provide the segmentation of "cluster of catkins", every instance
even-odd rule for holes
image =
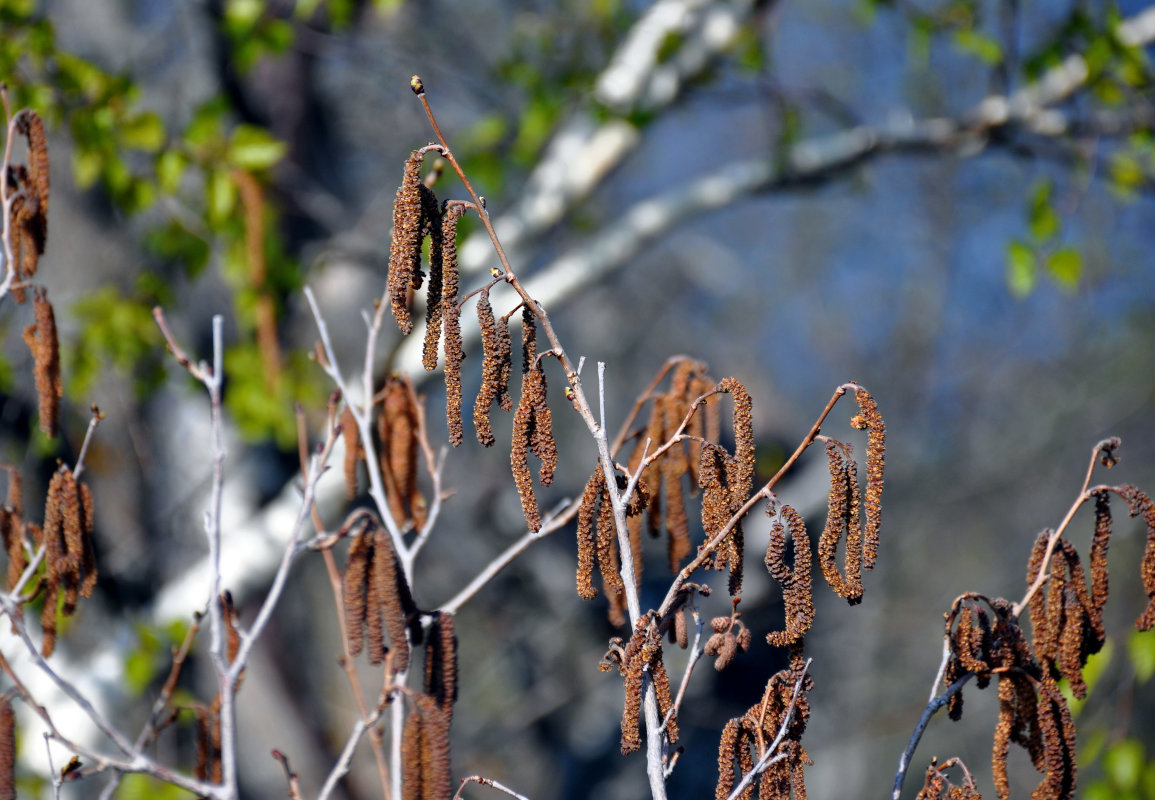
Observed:
[[[455,201],[438,202],[431,188],[421,178],[421,168],[426,152],[441,150],[435,144],[414,151],[408,159],[394,204],[394,224],[389,263],[388,291],[392,312],[402,334],[412,332],[412,293],[423,286],[425,275],[421,268],[422,242],[428,237],[430,244],[423,365],[427,371],[437,369],[440,351],[444,356],[447,424],[451,443],[456,447],[464,440],[462,368],[464,357],[460,316],[465,299],[459,299],[456,241],[458,220],[465,211],[476,207],[471,203]],[[477,321],[483,345],[482,379],[472,410],[477,440],[487,448],[495,443],[490,417],[494,404],[506,412],[514,409],[509,390],[512,368],[512,347],[508,320],[520,307],[523,311],[523,368],[521,397],[514,415],[511,454],[512,472],[530,531],[540,530],[541,524],[528,457],[532,453],[540,462],[538,484],[549,487],[558,461],[547,397],[547,383],[540,359],[553,351],[538,354],[535,310],[520,302],[507,315],[495,316],[489,292],[500,279],[496,277],[490,284],[466,297],[476,296]]]
[[[1076,783],[1075,732],[1070,710],[1057,681],[1066,679],[1074,697],[1084,698],[1088,690],[1082,673],[1089,656],[1099,651],[1106,640],[1102,616],[1108,593],[1107,556],[1112,523],[1108,497],[1115,493],[1127,503],[1132,517],[1143,516],[1148,534],[1140,573],[1150,602],[1135,624],[1142,631],[1155,626],[1155,506],[1147,495],[1131,485],[1093,487],[1084,497],[1094,501],[1095,525],[1090,551],[1090,585],[1077,550],[1069,541],[1047,529],[1037,537],[1028,565],[1026,583],[1031,594],[1028,609],[1033,633],[1028,645],[1011,605],[1003,599],[991,600],[976,594],[966,594],[957,599],[946,617],[946,632],[952,653],[943,676],[944,687],[973,674],[978,688],[986,688],[994,674],[998,677],[999,717],[994,736],[992,763],[997,795],[1005,800],[1010,794],[1006,763],[1010,742],[1024,748],[1043,778],[1032,794],[1036,800],[1063,800],[1074,796]],[[1097,450],[1103,464],[1109,467],[1116,463],[1117,438],[1102,442]],[[958,720],[962,712],[962,692],[957,690],[947,706],[951,717]],[[1044,584],[1035,585],[1044,572],[1048,577]]]
[[[10,165],[5,176],[7,195],[10,199],[8,225],[11,235],[14,276],[12,295],[21,305],[27,300],[26,281],[35,276],[47,242],[47,219],[50,189],[48,153],[43,121],[34,110],[24,109],[15,115],[13,129],[25,137],[27,144],[27,165]],[[50,437],[56,436],[60,398],[63,393],[60,370],[59,348],[54,312],[43,287],[33,290],[34,322],[25,328],[23,337],[33,356],[35,381],[39,406],[39,424],[42,431]]]
[[[29,564],[29,553],[44,546],[44,570],[34,591],[21,599],[25,602],[43,593],[44,599],[40,621],[43,632],[41,651],[46,658],[54,652],[56,640],[58,612],[67,618],[75,613],[79,599],[90,597],[98,578],[93,544],[94,508],[92,495],[87,485],[78,481],[68,467],[60,466],[51,478],[46,498],[43,525],[24,520],[22,482],[14,468],[7,468],[9,477],[7,502],[0,512],[0,531],[8,558],[7,589],[12,592]]]

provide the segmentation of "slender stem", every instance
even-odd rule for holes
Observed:
[[[957,679],[941,694],[931,700],[925,708],[909,740],[906,748],[900,757],[892,794],[891,800],[899,800],[910,762],[922,736],[932,717],[949,701],[950,697],[960,690],[974,674],[968,672]]]
[[[518,800],[529,800],[526,797],[505,786],[497,781],[492,779],[482,777],[478,775],[472,775],[462,779],[461,784],[456,792],[453,796],[452,800],[459,800],[462,791],[467,783],[471,782],[475,782],[481,785],[490,787],[502,792]]]

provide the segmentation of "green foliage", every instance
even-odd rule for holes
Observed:
[[[225,355],[225,370],[229,377],[228,390],[225,394],[225,404],[243,435],[254,439],[272,437],[279,447],[287,450],[296,447],[297,436],[294,406],[299,403],[305,407],[318,407],[324,405],[326,393],[318,368],[308,357],[296,352],[287,355],[279,380],[270,388],[265,380],[262,356],[256,343],[247,342],[227,349]]]
[[[1155,631],[1133,631],[1128,638],[1127,647],[1128,655],[1134,670],[1137,683],[1142,685],[1148,682],[1155,673]]]
[[[135,697],[141,697],[152,684],[167,673],[171,666],[173,652],[184,640],[188,627],[184,621],[176,621],[163,628],[155,628],[142,624],[135,625],[137,645],[125,658],[124,671],[127,690]]]
[[[1008,243],[1006,254],[1006,278],[1009,291],[1017,298],[1025,298],[1035,289],[1040,271],[1049,277],[1062,290],[1071,292],[1077,289],[1083,274],[1083,254],[1074,246],[1058,244],[1063,228],[1063,221],[1052,200],[1053,185],[1049,179],[1037,182],[1028,200],[1027,218],[1030,240],[1013,239]]]
[[[172,785],[141,774],[128,774],[123,777],[119,788],[115,796],[117,800],[188,800],[194,795],[184,790]]]
[[[77,397],[85,397],[91,394],[102,372],[111,367],[131,380],[137,398],[144,398],[164,381],[165,371],[161,358],[165,346],[150,311],[157,301],[155,289],[159,283],[142,276],[134,295],[126,296],[114,286],[101,287],[77,302],[73,312],[85,332],[73,342],[62,347],[68,394]]]

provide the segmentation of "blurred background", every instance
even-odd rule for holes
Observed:
[[[851,608],[822,587],[807,651],[813,658],[810,797],[881,796],[889,792],[898,757],[928,697],[941,652],[942,612],[965,590],[1019,600],[1034,535],[1060,522],[1078,492],[1095,442],[1121,435],[1123,463],[1097,480],[1155,490],[1155,276],[1152,272],[1155,86],[1148,42],[1155,42],[1155,8],[1140,2],[977,0],[654,1],[244,0],[0,0],[0,70],[15,108],[34,106],[49,122],[53,188],[49,243],[39,271],[60,322],[68,407],[58,442],[37,433],[30,358],[18,339],[31,311],[6,303],[0,405],[3,458],[23,470],[27,497],[38,497],[58,458],[74,461],[93,402],[107,414],[87,459],[99,525],[100,601],[83,608],[60,654],[132,731],[167,670],[169,642],[203,601],[201,522],[210,472],[205,396],[167,357],[149,310],[162,304],[186,350],[208,357],[212,314],[225,316],[229,426],[227,535],[238,554],[232,584],[249,619],[266,586],[298,492],[294,402],[304,405],[319,436],[329,387],[307,355],[318,335],[300,289],[314,287],[348,375],[362,365],[364,313],[384,287],[394,193],[408,152],[433,138],[408,78],[420,73],[445,134],[487,203],[519,275],[545,304],[571,357],[585,356],[588,391],[603,360],[611,431],[668,356],[686,353],[747,384],[753,396],[761,482],[794,450],[838,384],[856,379],[875,395],[889,430],[881,552],[861,606]],[[461,695],[454,723],[454,776],[482,773],[536,800],[646,797],[643,757],[618,755],[621,680],[596,669],[610,635],[603,598],[584,603],[575,594],[573,526],[538,542],[460,610]],[[283,797],[284,778],[269,749],[286,751],[313,795],[342,747],[356,713],[340,670],[332,599],[321,563],[303,558],[241,694],[247,796]],[[1145,599],[1138,574],[1145,532],[1116,501],[1108,632],[1113,644],[1079,717],[1081,792],[1088,797],[1155,797],[1154,635],[1132,633]],[[495,417],[498,446],[487,452],[470,437],[448,456],[444,483],[455,492],[415,570],[414,589],[423,608],[443,603],[525,530],[508,472],[509,416]],[[702,663],[681,716],[685,751],[668,786],[675,800],[710,795],[721,726],[753,704],[784,658],[755,634],[753,647],[722,674]],[[968,687],[963,721],[935,720],[914,759],[909,797],[930,757],[962,756],[988,794],[995,694]],[[544,507],[581,494],[595,450],[560,396],[561,373],[552,376],[562,464]],[[757,633],[779,626],[780,596],[760,566],[768,522],[750,522],[744,619]],[[388,325],[377,370],[408,369],[425,396],[435,445],[445,442],[444,390]],[[822,530],[826,494],[824,457],[810,452],[778,494]],[[483,285],[496,259],[467,217],[461,248],[464,290]],[[662,543],[652,543],[642,604],[658,604],[669,582]],[[349,799],[380,796],[366,753],[342,790]],[[1025,754],[1011,753],[1014,797],[1038,783]],[[192,743],[180,732],[161,742],[158,755],[188,764]],[[211,692],[207,663],[193,661],[185,692]],[[1093,520],[1080,512],[1069,535],[1085,555]],[[728,612],[722,579],[705,574],[716,590],[703,615]],[[475,340],[466,363],[466,396],[475,391],[481,363]],[[836,409],[824,432],[847,436],[850,405]],[[337,525],[348,508],[338,496],[322,505],[326,524]],[[127,783],[121,796],[163,796],[140,781]],[[435,186],[440,197],[466,197],[448,175]],[[499,314],[514,301],[494,291]],[[668,656],[676,681],[684,656]]]

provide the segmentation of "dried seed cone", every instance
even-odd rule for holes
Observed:
[[[408,292],[420,260],[422,211],[420,171],[424,155],[420,150],[414,150],[406,162],[402,182],[396,193],[393,215],[393,231],[389,261],[388,289],[392,312],[402,334],[411,333],[412,325],[408,300]]]

